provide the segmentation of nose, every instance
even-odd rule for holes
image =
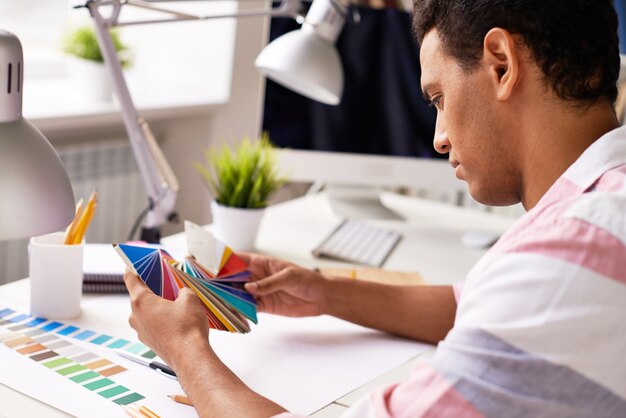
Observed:
[[[448,137],[447,133],[444,127],[440,117],[437,117],[437,120],[435,128],[434,143],[434,147],[437,152],[441,154],[445,154],[450,152],[451,148],[451,144]]]

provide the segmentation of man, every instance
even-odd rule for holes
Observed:
[[[351,417],[382,416],[607,417],[626,416],[626,328],[623,324],[626,301],[626,131],[619,126],[613,107],[619,63],[616,15],[610,0],[416,0],[414,14],[415,33],[421,45],[422,88],[438,111],[434,148],[448,155],[457,176],[467,182],[473,198],[488,205],[506,205],[521,201],[528,211],[475,266],[462,287],[398,287],[328,278],[282,261],[256,255],[245,256],[255,279],[246,288],[258,298],[260,311],[291,316],[329,314],[360,324],[424,341],[440,342],[433,361],[420,361],[409,380],[373,393],[346,412]],[[155,297],[134,275],[126,274],[133,310],[130,321],[142,340],[177,370],[183,387],[202,416],[268,416],[282,412],[282,408],[251,391],[218,360],[207,342],[208,329],[198,299],[188,290],[174,303]]]

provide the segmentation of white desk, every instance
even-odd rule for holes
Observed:
[[[512,224],[514,219],[418,199],[389,194],[384,196],[385,204],[404,215],[407,221],[374,221],[374,223],[401,231],[404,237],[386,262],[385,267],[392,270],[407,271],[419,271],[429,283],[444,284],[460,281],[485,251],[465,248],[460,241],[464,231],[479,229],[501,233]],[[274,206],[268,210],[260,231],[257,247],[260,252],[283,258],[305,266],[332,267],[347,267],[347,264],[335,261],[314,259],[309,253],[339,222],[340,218],[333,214],[325,196],[321,194],[297,199]],[[67,414],[0,384],[0,415],[8,418],[40,416],[64,418]],[[335,417],[371,389],[380,385],[404,379],[409,373],[412,361],[391,371],[371,382],[363,382],[365,386],[345,395],[313,415],[317,417]],[[134,332],[127,324],[127,312],[99,312],[86,303],[83,307],[84,313],[82,318],[89,318],[88,325],[121,337],[135,338]],[[29,289],[28,279],[0,286],[0,302],[22,308],[23,313],[28,311]],[[163,240],[165,244],[180,240],[180,237],[173,236]],[[98,296],[85,295],[86,302]]]

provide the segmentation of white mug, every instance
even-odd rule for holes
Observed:
[[[74,318],[80,315],[81,309],[83,270],[83,261],[84,243],[73,245],[67,245],[63,244],[65,233],[61,232],[54,233],[31,238],[29,246],[29,272],[31,287],[30,310],[32,316],[58,319]]]

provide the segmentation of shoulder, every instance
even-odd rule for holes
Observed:
[[[621,190],[605,191],[596,191],[592,193],[586,193],[578,199],[564,212],[563,217],[566,222],[584,222],[591,229],[604,232],[612,237],[617,241],[622,243],[626,243],[626,188]]]
[[[622,319],[626,301],[626,168],[619,167],[608,171],[586,192],[580,190],[561,195],[550,204],[537,208],[521,218],[476,267],[468,279],[458,309],[454,328],[438,349],[436,365],[457,379],[456,388],[472,399],[479,399],[474,406],[493,415],[502,415],[499,406],[506,405],[509,411],[520,410],[531,416],[545,415],[548,407],[566,408],[568,416],[589,416],[600,410],[607,411],[605,416],[622,416],[626,408],[626,363],[620,361],[626,342]],[[527,403],[528,399],[540,400],[538,403]],[[504,388],[496,393],[492,391],[493,387]],[[584,396],[595,394],[593,400]]]
[[[493,252],[499,258],[514,255],[532,256],[554,262],[563,262],[613,278],[626,284],[626,270],[623,263],[626,258],[626,167],[622,166],[606,172],[587,192],[565,197],[547,206],[538,208],[530,212],[504,236]]]

